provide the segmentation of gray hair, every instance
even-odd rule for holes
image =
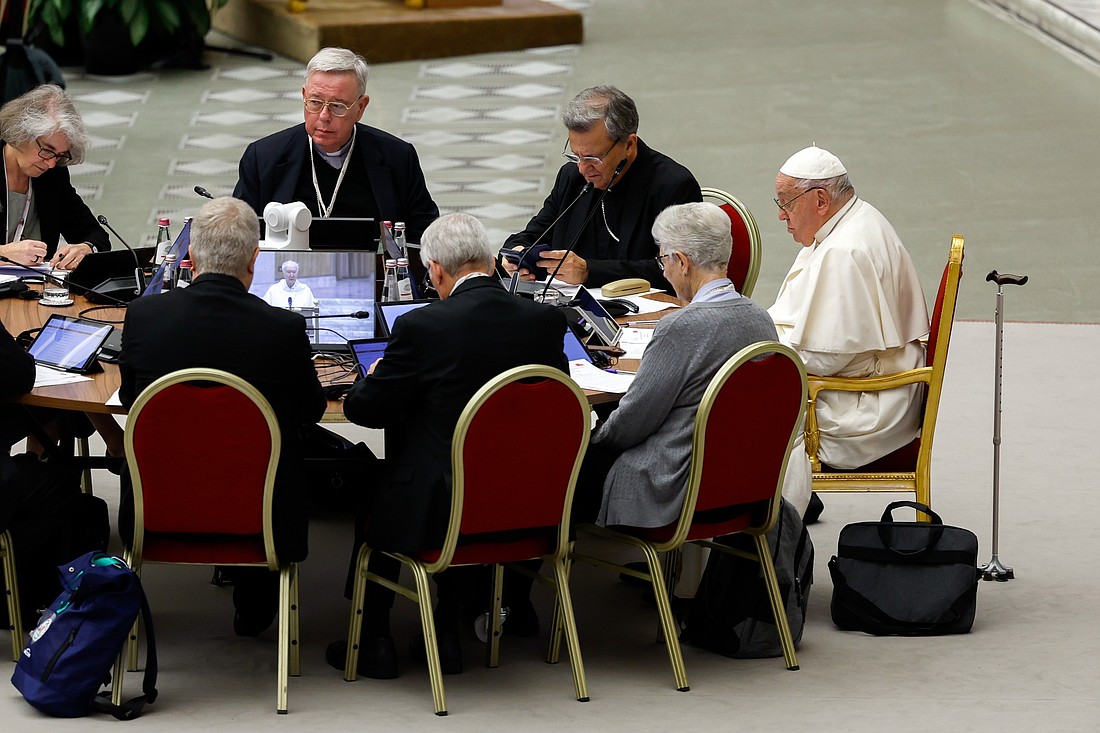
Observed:
[[[490,267],[496,255],[496,249],[490,242],[486,228],[478,219],[471,215],[463,213],[451,213],[438,218],[425,229],[421,237],[420,258],[426,268],[430,260],[438,263],[448,274],[453,276],[466,266],[473,265],[484,268]]]
[[[293,260],[284,261],[280,267],[280,271],[285,272],[288,267],[293,267],[291,268],[299,272],[300,267],[298,262]]]
[[[326,47],[317,52],[306,65],[306,79],[315,72],[339,73],[353,73],[356,78],[359,97],[363,96],[366,92],[369,70],[368,64],[363,57],[348,49],[333,47]]]
[[[568,130],[575,132],[588,132],[598,122],[602,120],[610,137],[616,141],[624,139],[629,134],[637,133],[639,124],[638,112],[633,100],[614,86],[605,85],[588,88],[579,93],[565,108],[562,114],[562,122]]]
[[[824,190],[832,201],[840,203],[845,202],[855,194],[855,190],[849,179],[848,173],[826,179],[809,179],[795,178],[792,185],[796,190],[804,192],[814,188],[820,188]]]
[[[731,219],[718,205],[706,202],[696,202],[667,207],[655,218],[651,233],[663,255],[673,251],[680,251],[697,267],[704,270],[726,272],[732,249]]]
[[[88,146],[88,138],[83,121],[67,93],[56,84],[43,84],[4,105],[0,110],[0,138],[12,146],[21,147],[28,145],[37,139],[59,132],[67,139],[73,165],[82,162]]]
[[[243,279],[248,276],[248,268],[259,240],[259,224],[255,211],[246,202],[227,196],[213,199],[202,207],[191,223],[190,238],[190,254],[196,274],[212,273],[228,275]]]

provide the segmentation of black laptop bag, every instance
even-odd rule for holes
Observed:
[[[923,504],[899,500],[887,506],[880,521],[849,524],[840,533],[837,555],[830,560],[829,567],[834,586],[831,607],[833,623],[843,630],[857,630],[876,635],[933,635],[969,632],[974,621],[977,589],[980,573],[977,569],[978,542],[975,534],[966,529],[944,525],[939,515]],[[901,507],[914,507],[932,518],[931,523],[893,521],[892,510]]]

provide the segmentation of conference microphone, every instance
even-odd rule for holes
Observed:
[[[574,248],[601,205],[612,186],[627,164],[628,159],[623,157],[616,167],[607,186],[602,192],[578,231],[566,249],[565,253],[553,270],[548,276],[540,298],[541,301],[545,301],[546,294],[552,281],[559,271],[567,258]]]
[[[345,318],[366,319],[372,317],[369,311],[357,311],[356,312],[341,314],[329,314],[310,316],[312,318]]]
[[[583,196],[593,188],[593,184],[589,181],[584,185],[579,193],[551,223],[533,243],[521,251],[518,263],[522,264],[523,260],[527,253],[540,243],[554,227],[564,216],[579,200]],[[508,293],[515,294],[518,287],[519,277],[519,266],[513,274],[508,286]]]
[[[107,219],[104,215],[100,214],[97,218],[98,222],[105,227],[123,244],[126,249],[130,251],[134,259],[135,265],[135,283],[136,287],[134,293],[135,296],[139,295],[144,291],[145,287],[144,273],[138,257],[136,253],[133,249],[109,223]]]
[[[97,296],[110,301],[120,307],[124,308],[128,305],[126,302],[102,293],[95,293],[93,289],[70,281],[63,281],[53,275],[15,261],[3,255],[0,255],[0,262],[4,262],[16,267],[26,270],[43,279],[61,285],[66,285],[70,288],[76,287],[84,294],[93,293]]]
[[[195,193],[205,198],[210,199],[216,198],[206,189],[200,185],[196,185],[194,188]]]
[[[288,296],[288,309],[293,308],[293,298],[292,296]]]

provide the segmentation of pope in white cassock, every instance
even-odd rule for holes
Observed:
[[[929,316],[922,288],[912,261],[892,226],[877,209],[857,197],[841,160],[815,145],[792,155],[781,168],[776,180],[776,205],[789,233],[803,247],[785,278],[770,312],[780,339],[801,354],[810,375],[857,377],[884,374],[925,365],[924,346],[918,341],[929,333]],[[858,468],[907,444],[916,437],[923,393],[920,384],[888,391],[861,393],[831,391],[820,394],[817,409],[821,436],[819,455],[823,463],[838,468]],[[808,462],[793,469],[808,471]]]
[[[298,281],[299,266],[297,262],[289,260],[282,264],[281,270],[284,275],[284,279],[271,285],[264,295],[264,300],[271,305],[280,308],[296,308],[313,307],[315,298],[308,285]]]

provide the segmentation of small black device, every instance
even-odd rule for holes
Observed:
[[[50,316],[29,347],[28,352],[34,357],[36,364],[40,364],[60,370],[84,374],[102,370],[96,362],[97,353],[113,330],[113,326],[80,319],[69,316],[55,314]]]

